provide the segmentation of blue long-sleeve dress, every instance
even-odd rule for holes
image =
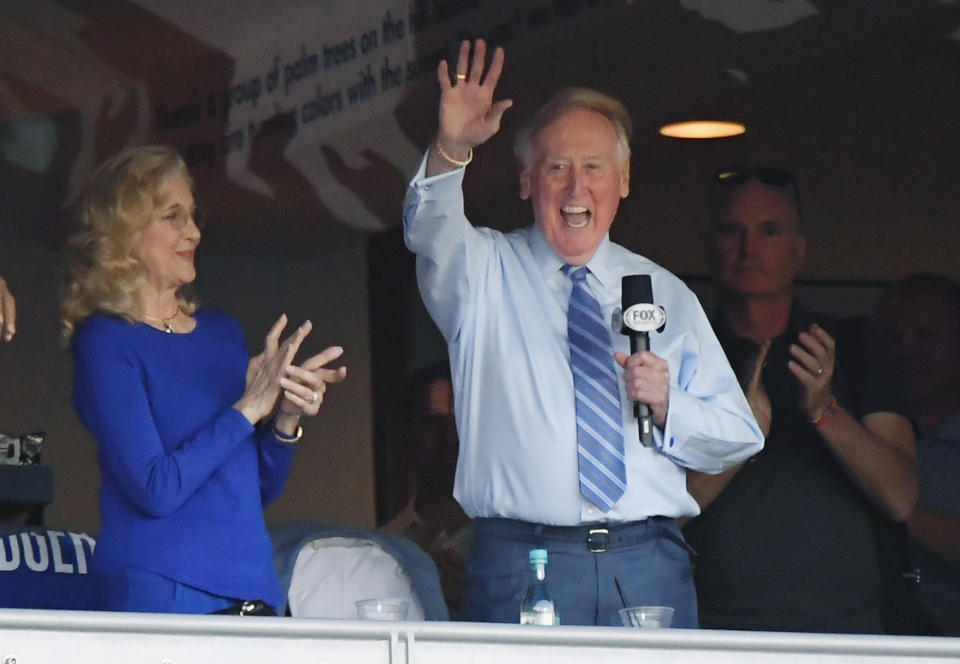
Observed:
[[[203,308],[196,313],[196,330],[185,334],[169,334],[149,326],[97,313],[82,323],[75,333],[73,402],[77,412],[97,441],[102,484],[99,497],[102,523],[92,564],[93,572],[105,578],[146,571],[215,595],[240,599],[262,599],[277,607],[282,600],[272,562],[271,547],[262,508],[280,494],[292,463],[293,447],[277,442],[269,432],[254,427],[233,405],[243,393],[249,357],[240,324],[226,314]],[[136,600],[125,607],[136,611]]]

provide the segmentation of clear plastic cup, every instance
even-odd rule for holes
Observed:
[[[397,621],[401,621],[406,619],[409,607],[409,600],[400,598],[375,598],[362,600],[354,602],[357,608],[358,617],[363,620]]]
[[[667,628],[671,626],[674,608],[665,606],[637,606],[624,608],[619,610],[620,617],[623,625],[627,627],[646,628]]]

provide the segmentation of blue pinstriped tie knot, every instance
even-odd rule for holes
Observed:
[[[584,266],[576,267],[567,265],[564,270],[574,283],[568,311],[568,336],[570,348],[570,359],[575,392],[580,490],[585,497],[604,511],[608,511],[622,496],[626,488],[626,475],[619,390],[608,327],[605,323],[599,303],[589,291],[586,281],[589,269]]]

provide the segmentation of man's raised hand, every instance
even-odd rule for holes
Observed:
[[[485,142],[499,131],[501,118],[513,102],[509,99],[494,101],[494,93],[503,68],[504,52],[500,46],[495,49],[489,65],[485,71],[486,43],[481,39],[474,41],[472,62],[470,55],[471,47],[470,42],[465,40],[461,43],[455,70],[452,75],[445,59],[438,64],[437,74],[441,89],[438,132],[428,160],[427,175],[434,175],[453,170],[469,160],[473,148]]]

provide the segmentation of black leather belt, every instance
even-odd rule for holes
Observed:
[[[510,519],[494,518],[483,518],[473,520],[478,531],[489,531],[494,537],[498,533],[521,539],[528,539],[532,542],[541,542],[555,548],[559,546],[599,553],[625,546],[631,546],[661,535],[660,525],[675,523],[675,519],[668,517],[656,516],[640,521],[612,524],[598,523],[575,526],[549,526]]]
[[[609,530],[605,528],[589,529],[586,541],[587,547],[590,552],[597,553],[601,553],[610,548],[610,537]]]

